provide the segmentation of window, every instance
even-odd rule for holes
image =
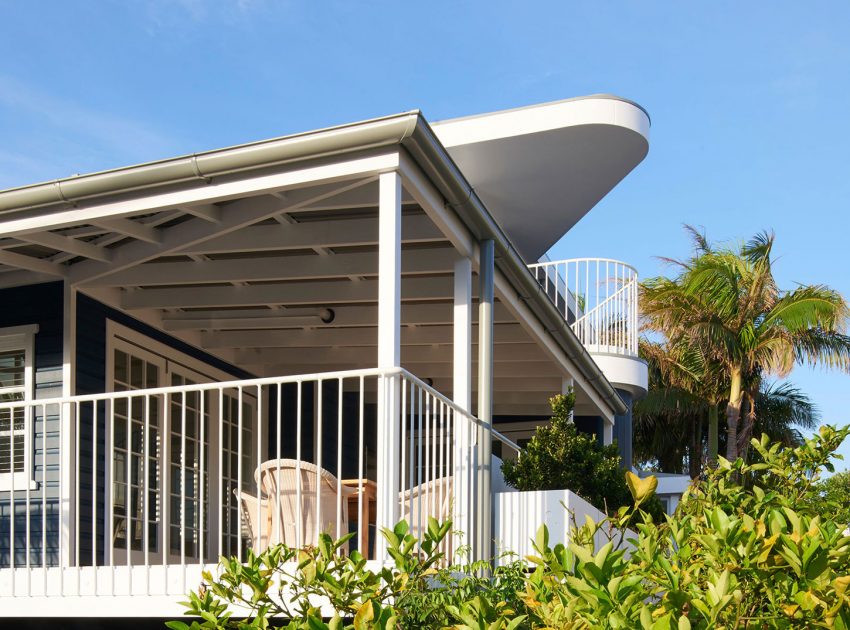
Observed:
[[[28,484],[32,489],[30,436],[33,410],[23,404],[0,409],[0,490],[25,490]],[[32,400],[34,387],[33,348],[34,335],[38,331],[38,326],[20,326],[11,328],[0,328],[0,402],[5,403],[28,402]]]

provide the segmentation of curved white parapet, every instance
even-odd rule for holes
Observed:
[[[648,392],[648,368],[646,363],[642,358],[617,354],[597,353],[591,352],[591,355],[609,382],[616,388],[629,391],[635,399],[642,398]]]

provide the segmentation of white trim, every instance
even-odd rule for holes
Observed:
[[[169,362],[177,364],[212,382],[228,381],[239,377],[238,375],[224,371],[189,355],[176,348],[158,341],[140,332],[107,318],[106,328],[107,372],[107,382],[111,372],[111,365],[113,360],[114,340],[120,339],[134,347],[161,357],[166,361],[166,367],[163,375],[170,372],[168,366]],[[107,392],[111,392],[111,384],[107,383]],[[182,343],[186,342],[175,337],[175,340]]]
[[[0,328],[0,351],[24,349],[24,382],[21,387],[7,388],[23,394],[22,403],[32,403],[35,398],[35,357],[34,338],[39,330],[38,324],[30,324],[10,327]],[[24,440],[24,458],[23,471],[17,472],[11,470],[7,473],[0,473],[0,491],[6,492],[13,491],[35,490],[39,487],[33,476],[33,436],[34,424],[33,420],[35,407],[30,406],[24,406],[25,415],[23,432]],[[10,438],[10,455],[12,452],[13,442]],[[10,427],[11,436],[17,433]]]

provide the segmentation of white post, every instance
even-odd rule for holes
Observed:
[[[401,255],[401,180],[398,172],[381,173],[379,181],[379,230],[378,367],[382,369],[400,367],[400,331]],[[377,497],[377,527],[392,527],[398,519],[399,507],[399,385],[399,377],[383,378],[379,382],[378,404],[377,467],[378,480]],[[382,562],[387,560],[386,543],[382,536],[377,536],[375,543],[375,557]]]
[[[607,446],[613,443],[613,432],[614,424],[603,417],[603,444]]]
[[[60,411],[61,434],[60,477],[60,499],[61,536],[59,549],[60,567],[76,566],[78,559],[74,557],[76,515],[74,511],[77,480],[77,464],[75,454],[77,419],[74,415],[75,410],[70,403],[62,403]],[[74,368],[76,325],[76,291],[66,279],[63,291],[63,348],[62,397],[67,398],[75,394]]]
[[[455,403],[463,409],[471,413],[471,335],[472,313],[472,261],[462,256],[454,265],[453,344],[453,398]],[[453,449],[455,500],[453,519],[453,527],[464,534],[464,544],[471,545],[474,537],[474,525],[472,520],[475,477],[472,473],[472,467],[474,442],[470,424],[467,418],[456,413],[454,420],[453,435]]]
[[[477,523],[475,534],[475,560],[487,560],[491,559],[492,503],[491,491],[492,485],[491,457],[492,453],[492,437],[489,429],[492,425],[493,353],[494,258],[494,240],[485,240],[480,243],[479,281],[480,279],[478,324],[479,330],[478,365],[478,416],[484,426],[480,427],[477,452],[478,456],[478,481],[477,488],[478,500]]]

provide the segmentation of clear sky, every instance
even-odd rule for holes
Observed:
[[[647,159],[553,249],[552,257],[605,256],[632,262],[644,277],[665,271],[654,256],[685,256],[689,249],[681,224],[703,225],[712,239],[741,239],[766,228],[777,234],[777,275],[783,288],[799,283],[826,283],[850,297],[850,3],[840,0],[816,2],[774,1],[690,3],[641,1],[471,2],[344,2],[248,0],[102,0],[48,1],[0,0],[0,188],[275,136],[417,108],[432,121],[603,91],[639,101],[652,115],[651,149]],[[798,369],[792,379],[817,401],[827,422],[850,423],[850,375]]]

